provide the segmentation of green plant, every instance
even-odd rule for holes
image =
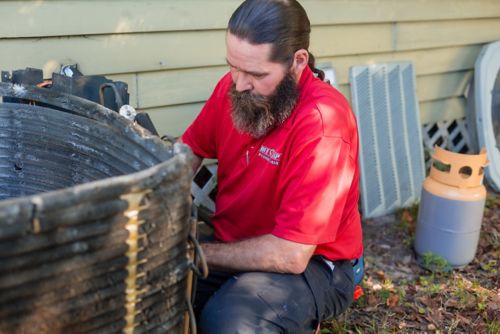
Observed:
[[[500,200],[496,197],[498,196],[490,195],[488,196],[487,196],[485,205],[488,209],[489,208],[493,207],[498,204],[496,203],[500,204]]]
[[[487,308],[487,304],[483,302],[478,302],[478,310],[481,312],[485,310]]]
[[[406,237],[402,240],[405,246],[409,247],[413,244],[415,237],[416,224],[418,215],[419,205],[418,203],[414,203],[413,205],[408,208],[403,209],[398,213],[399,221],[399,227],[402,231],[406,233]]]
[[[488,262],[484,263],[480,263],[480,266],[484,271],[492,273],[496,273],[498,265],[496,264],[498,263],[496,259],[489,259]]]
[[[426,252],[421,256],[420,260],[422,266],[433,273],[442,273],[451,271],[452,267],[451,266],[447,260],[441,256],[432,252]]]
[[[407,247],[411,247],[414,244],[415,240],[415,236],[416,235],[412,234],[408,236],[403,240],[403,244]]]
[[[487,324],[487,333],[490,334],[496,334],[500,333],[500,321],[498,320],[493,320],[492,322]]]
[[[428,293],[431,294],[436,294],[441,292],[442,290],[442,285],[438,283],[433,283],[428,286]]]
[[[454,333],[454,329],[458,327],[459,323],[460,322],[456,319],[453,319],[451,322],[451,323],[448,329],[448,334],[452,334]]]
[[[480,285],[475,282],[474,282],[472,286],[475,297],[476,302],[478,311],[482,312],[486,310],[488,303],[488,291],[485,290],[480,288]]]
[[[397,287],[396,292],[398,296],[400,301],[404,301],[406,297],[406,291],[405,287],[403,287],[406,283],[404,282],[400,282],[400,283],[402,286]]]
[[[383,303],[386,303],[387,300],[390,296],[390,291],[385,289],[383,289],[378,292],[379,297]]]
[[[431,276],[420,276],[419,278],[419,282],[422,287],[427,287],[434,282],[434,275],[429,275]]]

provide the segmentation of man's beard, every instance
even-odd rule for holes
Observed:
[[[253,94],[248,91],[240,92],[236,91],[235,84],[233,83],[230,94],[232,102],[232,117],[234,125],[240,132],[246,133],[256,138],[260,138],[276,127],[284,123],[286,119],[290,116],[296,104],[299,93],[297,85],[292,75],[289,72],[278,85],[274,94],[268,97]]]

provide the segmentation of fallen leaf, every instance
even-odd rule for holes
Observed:
[[[477,325],[474,331],[475,334],[480,334],[487,333],[487,325],[483,324],[485,323],[480,323],[482,324]]]
[[[441,323],[443,321],[444,317],[443,312],[444,312],[443,308],[439,308],[439,309],[436,310],[436,309],[431,312],[435,323]]]
[[[500,310],[500,295],[494,295],[491,300],[488,304],[487,306],[489,310],[493,311]]]
[[[393,308],[398,305],[399,300],[399,296],[395,294],[391,294],[387,299],[386,301],[386,305],[391,308]]]
[[[417,293],[417,287],[415,285],[411,284],[407,286],[407,293],[412,294],[410,295],[415,295],[413,294]]]
[[[445,304],[446,307],[457,308],[459,308],[460,304],[459,304],[458,300],[451,298],[447,300]]]
[[[403,314],[407,313],[407,309],[399,305],[392,308],[391,307],[391,311],[397,314]]]
[[[368,313],[376,312],[378,309],[378,307],[376,306],[370,306],[368,307],[367,307],[363,310]]]
[[[407,222],[411,222],[413,221],[413,217],[409,211],[410,210],[404,210],[402,214],[402,220],[406,221]]]
[[[416,297],[417,301],[418,301],[427,306],[430,306],[431,304],[431,299],[427,296]]]
[[[413,324],[407,323],[406,326],[408,328],[417,329],[421,328],[421,325],[418,323],[411,323]]]
[[[384,280],[386,276],[384,272],[382,271],[377,271],[376,274],[377,275],[379,279]]]
[[[463,323],[467,325],[470,325],[471,321],[468,319],[459,314],[456,314],[456,320]]]

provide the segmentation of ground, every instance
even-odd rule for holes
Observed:
[[[320,334],[333,333],[481,333],[500,334],[500,196],[490,192],[486,202],[479,244],[475,259],[462,269],[448,270],[446,261],[438,256],[430,256],[423,260],[432,265],[433,271],[425,270],[417,264],[413,248],[413,242],[418,208],[405,209],[396,214],[372,220],[363,221],[363,228],[366,264],[365,276],[362,284],[364,295],[353,304],[348,311],[335,320],[322,322]]]

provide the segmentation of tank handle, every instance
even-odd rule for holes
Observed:
[[[480,153],[476,155],[456,153],[454,152],[448,151],[436,145],[434,148],[434,153],[432,156],[433,161],[430,172],[430,177],[441,183],[461,188],[467,188],[480,186],[482,183],[484,175],[484,169],[488,164],[486,148],[483,148]],[[441,171],[438,167],[445,167]],[[444,166],[440,166],[439,163],[444,164]]]

